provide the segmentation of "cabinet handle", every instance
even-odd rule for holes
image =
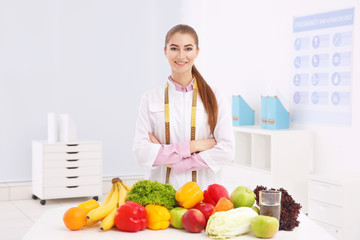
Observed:
[[[75,162],[79,160],[80,159],[68,159],[65,161],[71,162]]]
[[[80,187],[78,185],[76,186],[65,186],[68,188],[75,188]]]
[[[80,167],[65,167],[68,169],[78,169]]]
[[[80,176],[68,176],[65,178],[71,179],[75,179],[79,177]]]
[[[78,146],[78,144],[65,144],[68,146]]]
[[[67,154],[76,154],[80,152],[78,152],[67,152]]]

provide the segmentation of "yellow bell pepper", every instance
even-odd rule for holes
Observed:
[[[196,182],[189,182],[185,184],[176,192],[175,197],[175,199],[178,201],[179,205],[187,209],[189,209],[193,207],[204,199],[203,193],[200,188]]]
[[[153,204],[149,204],[145,206],[147,213],[146,217],[147,221],[147,228],[154,230],[160,230],[165,229],[169,226],[170,222],[170,217],[171,217],[170,213],[168,209],[162,206]]]

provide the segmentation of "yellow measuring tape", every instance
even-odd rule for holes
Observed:
[[[191,122],[191,140],[195,140],[196,126],[196,114],[197,96],[197,92],[198,90],[196,78],[194,76],[193,93],[192,101]],[[170,143],[170,123],[169,102],[169,95],[168,91],[169,85],[167,81],[165,88],[165,96],[164,100],[165,106],[165,130],[166,144],[169,145]],[[171,168],[167,166],[166,177],[166,183],[169,183],[170,174],[171,172]],[[197,181],[197,173],[196,171],[192,171],[192,181],[195,182]]]

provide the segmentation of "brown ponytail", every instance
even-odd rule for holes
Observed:
[[[192,73],[195,77],[196,78],[198,87],[199,95],[203,103],[206,113],[207,111],[208,119],[208,124],[210,128],[211,133],[214,134],[214,130],[217,122],[218,112],[218,106],[216,97],[210,86],[207,83],[200,73],[198,71],[195,66],[194,64],[192,67]]]
[[[216,97],[214,93],[210,87],[202,76],[196,68],[194,64],[192,67],[192,74],[196,77],[198,87],[199,95],[203,103],[206,112],[208,116],[208,124],[210,128],[211,133],[214,134],[214,130],[217,123],[218,111],[218,106]],[[171,29],[168,32],[165,39],[165,48],[170,38],[176,33],[186,33],[192,35],[195,41],[196,46],[198,49],[199,45],[198,36],[195,30],[190,26],[181,24],[175,26]]]

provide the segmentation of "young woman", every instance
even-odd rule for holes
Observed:
[[[198,38],[197,34],[193,28],[187,25],[178,25],[169,30],[166,36],[164,51],[171,68],[171,74],[162,86],[154,90],[145,93],[141,101],[136,126],[136,130],[133,148],[138,163],[147,169],[146,178],[173,185],[176,190],[187,182],[196,181],[203,190],[213,183],[221,183],[221,169],[233,159],[233,135],[231,117],[231,110],[227,103],[225,98],[211,88],[194,66],[194,62],[199,53]]]

